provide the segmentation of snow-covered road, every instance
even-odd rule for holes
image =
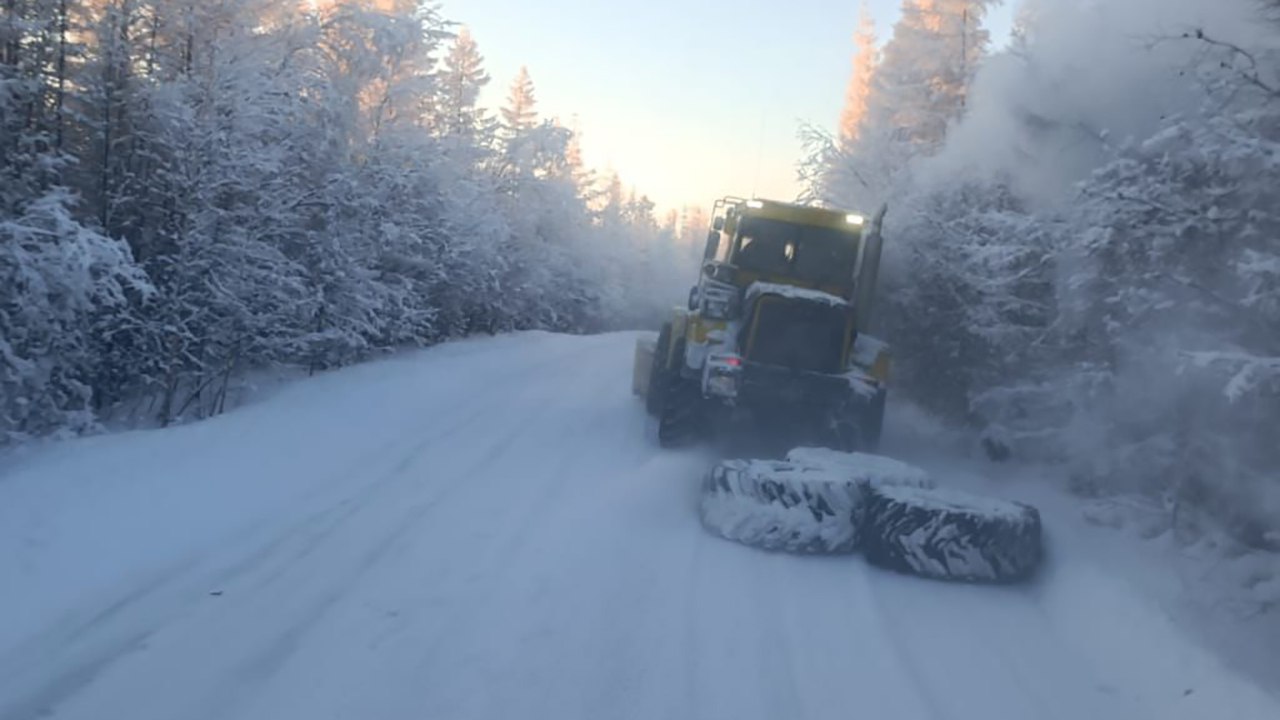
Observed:
[[[41,449],[6,468],[0,484],[0,718],[150,719],[611,718],[838,718],[992,720],[1276,719],[1280,703],[1188,640],[1154,607],[1081,549],[1055,535],[1054,516],[1046,514],[1052,562],[1037,583],[1017,589],[950,585],[868,569],[858,557],[799,557],[759,552],[712,537],[696,521],[695,494],[708,454],[658,450],[640,404],[628,394],[633,335],[570,337],[533,333],[458,343],[297,383],[250,407],[194,426],[85,439]]]

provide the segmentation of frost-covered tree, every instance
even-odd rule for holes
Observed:
[[[1021,15],[1015,40],[967,90],[983,37],[966,29],[984,6],[916,1],[886,47],[865,129],[850,151],[818,134],[806,172],[814,199],[841,203],[892,195],[883,329],[899,350],[902,391],[953,420],[971,423],[984,431],[992,455],[1067,461],[1077,489],[1093,493],[1139,491],[1158,495],[1173,509],[1171,522],[1189,522],[1179,508],[1213,512],[1239,539],[1260,546],[1276,543],[1280,456],[1267,429],[1280,424],[1280,299],[1280,223],[1275,216],[1280,90],[1274,46],[1275,29],[1243,21],[1257,6],[1213,5],[1215,28],[1134,45],[1133,33],[1149,29],[1153,5],[1135,0],[1103,7],[1042,3]],[[963,38],[964,53],[946,51],[948,38]],[[1197,16],[1210,5],[1192,3],[1178,8]],[[1082,40],[1096,43],[1095,55],[1078,55]]]
[[[1140,471],[1131,465],[1101,468],[1104,477],[1127,476],[1127,480],[1238,514],[1246,508],[1229,502],[1242,496],[1257,499],[1261,471],[1280,462],[1275,444],[1252,429],[1280,421],[1280,247],[1279,192],[1270,180],[1280,168],[1280,95],[1271,91],[1268,77],[1227,73],[1236,50],[1216,47],[1203,67],[1212,81],[1204,110],[1168,119],[1154,136],[1128,147],[1087,181],[1073,220],[1080,271],[1067,286],[1080,345],[1111,376],[1118,398],[1100,421],[1112,428],[1106,443],[1112,458],[1146,454]],[[1256,526],[1259,520],[1247,512],[1238,519]]]
[[[450,134],[463,134],[474,131],[480,121],[478,102],[481,92],[491,79],[483,67],[483,58],[473,37],[468,29],[462,28],[445,58],[439,83],[441,91],[440,112],[446,123],[443,131]]]
[[[906,0],[890,41],[885,46],[869,108],[867,122],[896,143],[907,146],[915,154],[929,154],[944,142],[948,126],[962,114],[970,84],[989,43],[989,35],[981,23],[992,0]]]
[[[505,104],[501,112],[505,127],[509,133],[515,134],[532,129],[536,125],[538,117],[536,107],[537,103],[534,86],[527,67],[521,66],[517,76],[513,81],[509,89]]]
[[[63,430],[82,431],[95,427],[94,385],[98,380],[100,341],[94,329],[95,320],[108,320],[107,326],[121,327],[127,321],[128,293],[146,294],[150,285],[130,257],[127,247],[85,226],[73,218],[74,199],[63,188],[52,188],[41,197],[12,209],[18,211],[0,220],[0,390],[0,442],[56,433]]]
[[[887,229],[898,245],[894,252],[907,252],[897,273],[886,278],[885,332],[893,338],[903,357],[904,384],[914,395],[954,418],[965,418],[973,411],[976,398],[1018,375],[1045,351],[1044,341],[1056,314],[1052,259],[1055,239],[1044,222],[1031,214],[1007,183],[967,180],[934,187],[898,207],[899,216]]]
[[[669,242],[636,201],[627,245],[611,246],[592,202],[596,188],[573,131],[535,116],[532,85],[523,71],[503,124],[477,105],[487,78],[476,42],[464,31],[455,36],[431,4],[337,0],[304,4],[249,0],[7,0],[0,33],[0,442],[138,418],[162,423],[219,412],[245,370],[282,365],[322,371],[396,348],[433,343],[472,333],[532,327],[581,331],[615,325],[605,264],[659,255]],[[652,289],[652,272],[621,273],[618,293]]]
[[[62,431],[90,429],[96,425],[94,387],[101,375],[101,342],[94,330],[96,321],[126,322],[130,294],[140,298],[151,289],[124,244],[103,235],[85,215],[70,184],[76,179],[72,150],[74,79],[72,75],[84,49],[71,36],[82,10],[78,3],[15,1],[7,3],[0,28],[0,204],[0,399],[0,443]]]
[[[844,102],[839,121],[839,140],[841,148],[851,148],[861,134],[861,128],[867,114],[876,69],[879,63],[880,52],[874,21],[871,16],[867,4],[863,2],[860,9],[859,23],[854,35],[855,50],[852,59],[851,74],[846,88]]]
[[[859,119],[856,141],[851,142],[844,128],[834,139],[811,131],[805,133],[807,156],[800,176],[808,185],[806,196],[811,200],[847,207],[873,208],[888,198],[896,186],[908,184],[912,160],[935,153],[945,142],[949,126],[962,116],[972,80],[989,45],[989,35],[981,23],[993,0],[905,0],[893,33],[880,52]]]

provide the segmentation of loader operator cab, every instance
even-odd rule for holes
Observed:
[[[858,274],[865,221],[860,215],[770,201],[726,198],[717,202],[704,256],[702,275],[714,283],[727,283],[741,290],[758,281],[790,285],[818,290],[851,301]]]
[[[731,257],[732,264],[743,271],[770,277],[790,277],[805,284],[824,285],[838,285],[849,282],[854,275],[857,258],[858,237],[840,229],[789,224],[778,220],[764,217],[745,217],[739,224],[739,231]]]

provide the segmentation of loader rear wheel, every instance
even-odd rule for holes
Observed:
[[[670,354],[669,350],[672,332],[672,326],[669,322],[663,324],[655,347],[653,360],[650,371],[647,394],[645,399],[647,412],[653,416],[659,416],[670,379],[670,371],[666,366],[666,362]]]
[[[979,582],[1007,583],[1027,578],[1036,570],[1043,556],[1041,520],[1037,509],[1019,503],[979,497],[953,491],[882,485],[869,488],[864,539],[864,552],[869,562],[880,567],[930,578]]]
[[[886,392],[881,389],[865,412],[860,437],[862,445],[859,451],[869,453],[874,453],[878,451],[883,431],[883,425],[886,406]]]
[[[861,430],[858,423],[854,418],[842,417],[835,420],[830,432],[829,445],[831,449],[846,453],[858,452],[862,450]]]
[[[871,402],[838,412],[832,423],[830,440],[832,448],[843,452],[856,452],[873,454],[878,451],[882,432],[885,409],[885,393],[881,390]]]

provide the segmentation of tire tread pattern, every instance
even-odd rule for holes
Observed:
[[[959,493],[915,489],[905,493],[888,486],[868,488],[864,552],[869,562],[884,568],[930,578],[975,582],[1009,583],[1027,579],[1036,571],[1043,557],[1041,518],[1037,509],[1023,504],[964,495]]]

